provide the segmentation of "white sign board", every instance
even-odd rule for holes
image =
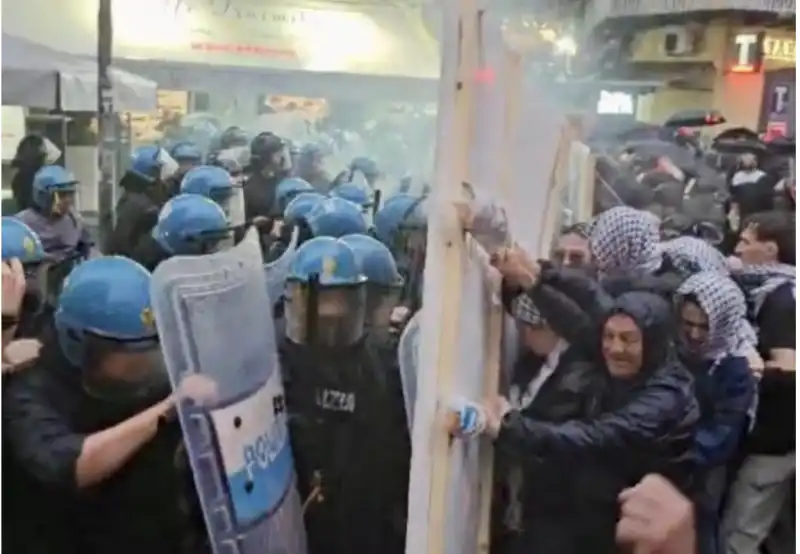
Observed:
[[[2,131],[2,158],[3,162],[7,162],[12,161],[16,153],[16,148],[26,133],[25,112],[25,108],[18,106],[2,106],[2,116],[0,119],[0,128]]]

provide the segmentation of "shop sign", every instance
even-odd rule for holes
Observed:
[[[773,90],[770,101],[770,113],[782,115],[786,113],[788,109],[790,100],[790,93],[788,85],[776,85]]]
[[[787,62],[794,64],[796,61],[796,40],[793,38],[785,38],[765,36],[762,47],[764,59],[769,60]]]
[[[764,33],[742,33],[734,36],[733,57],[732,63],[730,70],[736,73],[754,73],[760,71],[763,58],[763,53],[762,49],[764,41]]]
[[[764,60],[784,62],[794,65],[796,61],[796,42],[794,38],[769,36],[763,33],[741,33],[734,36],[733,41],[733,58],[730,70],[739,73],[751,73],[759,71]]]

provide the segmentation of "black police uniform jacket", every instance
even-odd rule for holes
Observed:
[[[405,502],[407,475],[397,468],[408,464],[407,428],[403,419],[398,429],[396,395],[392,395],[384,373],[376,364],[372,353],[360,342],[346,348],[326,349],[304,347],[285,340],[281,349],[291,441],[298,478],[298,488],[305,505],[305,520],[310,554],[403,554],[405,528],[398,529],[398,506]]]
[[[165,198],[157,197],[151,185],[138,176],[131,174],[126,174],[120,182],[120,186],[125,189],[116,206],[116,224],[107,244],[104,245],[104,252],[108,254],[115,254],[130,257],[141,240],[148,236],[158,220],[158,215]]]
[[[56,344],[45,344],[43,355],[36,366],[18,375],[4,391],[4,429],[14,457],[25,472],[31,487],[28,493],[34,506],[28,540],[47,544],[46,550],[26,549],[14,552],[31,552],[97,554],[172,554],[179,553],[188,533],[186,517],[180,510],[178,501],[182,483],[175,467],[175,455],[182,435],[177,421],[167,423],[114,475],[90,488],[78,490],[75,480],[75,469],[85,436],[119,423],[152,405],[162,398],[143,399],[141,404],[122,407],[97,400],[85,393],[80,380],[80,370],[70,365]]]

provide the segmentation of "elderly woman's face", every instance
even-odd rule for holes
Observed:
[[[591,256],[587,239],[579,235],[570,233],[560,236],[551,256],[553,262],[559,266],[574,267],[584,267],[589,265]]]

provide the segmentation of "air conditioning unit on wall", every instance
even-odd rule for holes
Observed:
[[[664,36],[662,46],[664,54],[669,57],[675,57],[695,55],[699,53],[703,37],[703,29],[691,26],[671,26],[664,29]]]

